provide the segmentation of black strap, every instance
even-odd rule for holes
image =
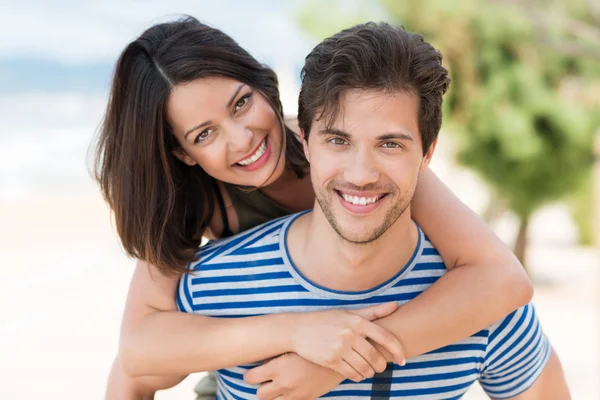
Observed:
[[[221,215],[222,220],[223,224],[223,229],[221,233],[221,237],[229,237],[234,235],[230,228],[225,205],[223,197],[221,192],[219,186],[215,180],[214,182],[214,187],[217,201]]]

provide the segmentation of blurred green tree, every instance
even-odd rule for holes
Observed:
[[[301,25],[309,32],[319,37],[325,37],[345,27],[372,19],[385,19],[420,33],[444,54],[444,63],[450,72],[453,82],[444,102],[445,123],[457,136],[459,162],[477,171],[493,190],[494,196],[518,216],[520,224],[514,250],[521,262],[525,263],[526,235],[531,214],[541,206],[580,190],[589,175],[593,160],[592,143],[596,111],[600,106],[600,31],[593,25],[600,19],[600,15],[587,0],[535,0],[526,1],[458,0],[450,2],[443,0],[381,0],[374,11],[372,2],[328,2],[325,12],[316,5],[309,3],[299,12]],[[591,207],[580,201],[580,207]]]

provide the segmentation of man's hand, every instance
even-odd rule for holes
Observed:
[[[343,381],[344,377],[332,370],[310,362],[294,353],[286,353],[258,367],[252,369],[245,373],[244,380],[250,384],[260,384],[257,395],[260,400],[269,400],[277,398],[277,400],[313,400],[331,391]]]
[[[300,322],[292,340],[294,352],[303,358],[321,366],[335,371],[344,377],[358,382],[373,376],[375,372],[383,372],[387,364],[386,360],[370,341],[381,346],[384,351],[388,351],[398,365],[405,365],[404,348],[398,339],[392,334],[371,321],[388,316],[397,309],[397,303],[391,302],[361,309],[348,311],[340,309],[306,313],[299,315]]]

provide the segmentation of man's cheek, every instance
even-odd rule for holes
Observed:
[[[311,165],[312,168],[316,167],[318,169],[317,173],[321,178],[323,180],[329,180],[333,178],[343,171],[342,165],[338,160],[337,162],[331,158],[321,158],[316,163]]]

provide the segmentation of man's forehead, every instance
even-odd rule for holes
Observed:
[[[400,133],[410,136],[415,140],[419,139],[418,118],[418,97],[408,91],[359,90],[353,89],[345,92],[340,95],[338,106],[333,109],[328,113],[321,112],[313,122],[316,133],[344,133],[348,135],[355,133],[362,136],[366,134],[375,137],[387,133]]]
[[[338,97],[340,106],[342,105],[346,105],[370,103],[384,102],[399,97],[414,101],[418,103],[419,99],[418,95],[411,90],[403,88],[393,89],[364,88],[364,89],[353,88],[341,92]]]

